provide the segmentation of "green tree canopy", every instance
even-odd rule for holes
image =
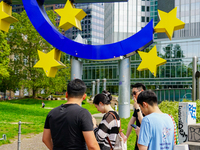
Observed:
[[[9,62],[10,48],[9,44],[7,42],[7,38],[6,40],[7,35],[8,34],[2,31],[0,31],[0,84],[2,80],[2,78],[7,77],[9,76],[8,67]]]
[[[13,24],[13,26],[8,35],[8,39],[10,44],[11,49],[11,53],[14,57],[15,58],[10,60],[10,66],[18,76],[19,80],[18,81],[20,86],[26,88],[30,90],[31,88],[33,95],[33,97],[36,97],[36,94],[39,89],[43,89],[45,88],[52,89],[56,89],[50,93],[54,93],[57,89],[60,93],[62,89],[62,92],[65,88],[66,90],[66,82],[70,76],[68,77],[69,73],[70,73],[69,69],[71,69],[69,67],[65,69],[59,71],[55,78],[47,78],[43,70],[44,69],[37,68],[33,68],[33,67],[39,59],[37,50],[48,52],[53,49],[53,46],[51,45],[41,36],[39,34],[35,29],[31,23],[25,11],[24,10],[21,14],[13,13],[13,16],[19,20],[17,23]],[[47,11],[47,15],[48,15],[52,23],[55,25],[56,14],[52,11]],[[49,91],[51,90],[47,90],[45,91]],[[66,74],[62,73],[65,72]]]

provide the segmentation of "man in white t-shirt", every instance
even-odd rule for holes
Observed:
[[[173,150],[174,142],[174,126],[172,120],[168,114],[166,114],[162,113],[158,107],[156,94],[152,91],[147,90],[149,91],[144,91],[139,94],[138,97],[137,102],[145,116],[142,120],[141,127],[137,127],[136,132],[137,135],[139,135],[138,144],[139,150]]]

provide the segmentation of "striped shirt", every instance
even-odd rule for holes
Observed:
[[[115,117],[109,112],[104,115],[102,120],[99,125],[97,129],[96,127],[94,130],[95,135],[101,149],[102,150],[110,150],[110,146],[108,140],[105,138],[108,136],[111,143],[114,149],[114,147],[117,135],[119,133],[120,123],[120,119],[118,115],[115,111],[109,111],[111,112],[115,115]],[[117,122],[115,118],[117,118]]]

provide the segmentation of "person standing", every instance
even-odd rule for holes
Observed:
[[[102,150],[110,150],[112,145],[112,148],[114,148],[116,142],[117,134],[119,133],[120,125],[120,119],[118,114],[113,109],[110,104],[111,104],[112,97],[110,93],[106,91],[104,91],[100,94],[97,94],[94,98],[93,103],[99,112],[104,113],[105,113],[98,127],[96,124],[96,120],[94,118],[93,120],[94,128],[94,132],[97,140],[101,149]]]
[[[42,108],[46,107],[45,106],[45,103],[43,101],[42,103]]]
[[[135,130],[137,135],[139,136],[138,140],[138,144],[139,150],[173,150],[174,142],[174,125],[172,120],[170,116],[167,114],[162,113],[158,106],[156,94],[152,91],[148,90],[150,91],[145,91],[141,92],[138,96],[137,103],[139,104],[140,108],[145,115],[146,116],[142,119],[141,128],[137,127]]]
[[[117,113],[117,103],[115,103],[114,108]]]
[[[128,124],[126,135],[126,140],[127,140],[129,136],[132,131],[132,129],[131,124],[135,124],[136,121],[136,124],[139,128],[140,126],[140,124],[143,118],[143,115],[139,106],[137,103],[137,98],[140,93],[145,90],[146,90],[146,87],[141,83],[137,83],[131,86],[132,88],[132,94],[134,101],[134,111],[133,115]],[[138,137],[137,137],[135,145],[135,150],[139,150],[137,144]]]
[[[86,86],[82,80],[78,79],[74,79],[68,83],[67,88],[66,97],[68,100],[66,104],[57,107],[50,111],[46,119],[44,128],[43,137],[42,139],[46,146],[51,150],[85,150],[88,148],[88,150],[100,150],[99,146],[96,140],[93,130],[92,116],[91,115],[88,111],[80,106],[82,102],[86,97]],[[87,148],[86,147],[87,144]]]

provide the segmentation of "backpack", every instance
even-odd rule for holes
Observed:
[[[118,135],[117,133],[116,141],[114,147],[115,148],[113,148],[111,143],[108,137],[105,138],[108,140],[108,141],[111,148],[111,150],[127,150],[127,145],[125,141],[124,143],[124,138],[125,136],[122,131],[121,128],[121,120],[120,122],[120,127]],[[116,116],[111,112],[108,112],[113,115],[117,123],[117,121]]]

